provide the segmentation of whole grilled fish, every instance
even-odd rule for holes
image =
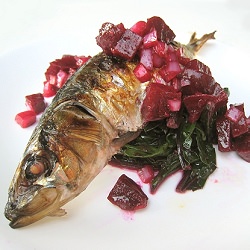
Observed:
[[[134,75],[135,62],[126,61],[100,53],[94,57],[74,74],[57,94],[41,118],[30,139],[9,188],[9,196],[5,211],[5,215],[13,229],[26,226],[50,215],[62,215],[66,213],[61,207],[81,193],[103,168],[114,154],[124,145],[138,136],[144,124],[140,109],[145,95],[145,84],[141,84]],[[197,40],[193,34],[188,45],[184,46],[176,42],[172,45],[179,47],[182,46],[187,56],[192,58],[195,52],[209,39],[214,38],[214,32]]]

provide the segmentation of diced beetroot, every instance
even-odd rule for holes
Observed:
[[[181,98],[181,92],[167,92],[167,104],[170,111],[175,112],[180,110],[182,101]]]
[[[159,71],[159,73],[166,82],[168,82],[178,75],[178,74],[182,72],[182,68],[181,70],[179,63],[175,61],[171,62],[167,63],[169,64],[163,66]]]
[[[153,68],[153,64],[152,49],[148,48],[150,49],[142,49],[140,52],[140,63],[144,65],[148,70],[152,70]]]
[[[246,118],[246,122],[248,127],[249,132],[250,130],[250,116]]]
[[[142,190],[139,185],[138,185],[130,178],[124,174],[119,177],[119,178],[113,188],[110,192],[107,198],[111,203],[119,207],[124,210],[133,211],[144,208],[147,206],[148,197],[146,195]]]
[[[40,93],[36,93],[38,94],[34,94],[25,96],[26,103],[25,101],[25,103],[28,108],[32,111],[33,111],[37,114],[39,114],[45,110],[46,106],[44,99],[44,96]]]
[[[30,111],[26,111],[18,113],[15,117],[15,121],[23,128],[29,127],[30,126],[36,122],[36,113],[34,111],[28,110]]]
[[[193,123],[199,119],[202,112],[206,106],[208,102],[214,102],[216,98],[211,95],[203,94],[195,94],[197,95],[192,95],[188,96],[183,99],[183,102],[189,114],[189,122]]]
[[[117,43],[113,50],[112,51],[114,55],[119,56],[125,59],[130,60],[133,58],[139,48],[140,45],[142,41],[142,37],[128,29],[124,32],[124,33],[121,38]]]
[[[56,88],[60,88],[65,84],[69,77],[69,73],[68,75],[65,71],[61,70],[57,73],[56,82],[56,84],[54,84],[58,87]]]
[[[157,68],[161,68],[165,63],[165,59],[157,54],[158,53],[152,53],[152,55],[153,67]]]
[[[50,83],[51,85],[55,85],[57,88],[61,88],[71,75],[82,65],[91,57],[87,57],[81,56],[80,57],[69,55],[64,55],[61,59],[57,59],[51,62],[50,65],[45,73],[46,81]]]
[[[44,82],[43,95],[45,97],[51,97],[55,95],[57,93],[58,89],[55,85],[50,84],[50,82],[46,82],[48,81]]]
[[[237,122],[232,122],[231,125],[231,131],[232,137],[237,137],[248,132],[248,127],[247,120],[245,116],[244,116]]]
[[[181,65],[186,66],[186,65],[190,60],[190,58],[186,57],[184,54],[183,48],[180,48],[176,50],[176,53],[178,61]]]
[[[190,95],[194,94],[198,92],[206,94],[213,94],[215,89],[216,83],[213,77],[209,75],[202,72],[198,72],[195,70],[187,68],[185,68],[181,75],[182,79],[181,78],[182,83],[187,83],[186,86],[183,86],[182,90],[184,94],[189,95]]]
[[[185,66],[185,67],[196,71],[201,72],[203,73],[211,76],[211,72],[209,67],[200,61],[196,59],[192,59],[194,60],[190,60]]]
[[[166,85],[166,82],[159,73],[158,71],[154,71],[152,77],[152,81],[153,83],[157,83],[161,84]]]
[[[216,98],[216,104],[215,102],[216,109],[220,108],[227,105],[228,99],[228,95],[224,89],[219,85],[221,84],[215,83],[214,92],[213,94]]]
[[[138,80],[143,83],[144,82],[149,81],[151,79],[151,75],[150,71],[145,68],[143,64],[140,63],[138,64],[137,65],[133,71]]]
[[[166,123],[167,127],[174,129],[177,129],[179,126],[181,122],[181,116],[180,112],[170,112],[170,116],[166,119]]]
[[[75,56],[74,58],[76,62],[76,64],[79,68],[80,67],[86,63],[90,58],[91,60],[91,56],[86,56],[88,57],[84,56]]]
[[[145,122],[157,120],[169,117],[169,112],[170,114],[169,108],[167,102],[168,98],[167,93],[169,89],[169,86],[157,83],[152,83],[147,86],[146,91],[146,96],[143,102],[141,109],[142,116]]]
[[[99,35],[96,38],[97,45],[98,45],[102,48],[105,53],[110,55],[112,54],[111,49],[115,47],[117,43],[120,39],[124,33],[125,31],[124,25],[121,23],[117,25],[112,24],[112,23],[107,22],[105,23],[104,23],[99,31]]]
[[[181,83],[180,79],[179,79],[175,77],[175,79],[174,77],[171,81],[171,85],[172,85],[174,90],[176,91],[180,91],[181,89]]]
[[[46,79],[46,80],[50,80],[51,75],[52,76],[56,76],[59,71],[62,70],[68,73],[68,72],[70,68],[75,69],[79,68],[78,67],[76,64],[75,56],[69,55],[62,55],[64,56],[60,59],[57,59],[51,62],[50,61],[50,65],[45,73]],[[51,84],[53,84],[52,82]]]
[[[168,43],[174,39],[175,38],[175,34],[174,33],[164,21],[164,20],[159,17],[155,16],[148,19],[147,20],[147,24],[145,33],[149,33],[153,28],[156,29],[157,33],[157,36],[158,40]]]
[[[139,21],[133,25],[130,29],[130,30],[139,35],[143,37],[145,33],[146,26],[146,22],[144,21]]]
[[[143,168],[139,168],[137,171],[137,173],[143,183],[150,183],[154,176],[154,171],[152,167],[153,166],[148,165],[144,165],[146,166],[143,166]]]
[[[226,117],[222,116],[218,118],[216,122],[216,127],[218,138],[218,150],[222,152],[228,152],[232,150],[231,135],[230,121],[226,118]]]
[[[152,47],[157,44],[157,33],[155,29],[153,28],[150,33],[146,34],[143,38],[143,46],[144,48],[148,48]]]
[[[165,57],[167,62],[178,62],[178,60],[175,49],[170,45],[169,44],[167,52]]]
[[[235,107],[242,112],[245,113],[244,103],[236,103],[238,104],[234,104],[234,108]]]
[[[236,123],[244,116],[244,112],[243,112],[233,105],[231,104],[225,115],[227,119],[228,118],[231,121],[235,123]]]
[[[245,160],[245,161],[250,162],[250,133],[246,133],[236,138],[235,139],[234,144],[234,148],[238,155]]]
[[[168,47],[166,43],[161,41],[156,40],[158,41],[156,43],[153,48],[153,49],[156,54],[161,57],[165,57],[167,52]]]

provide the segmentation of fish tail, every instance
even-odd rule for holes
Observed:
[[[204,34],[201,38],[197,38],[196,36],[196,32],[193,33],[190,39],[188,44],[186,46],[189,50],[193,52],[194,54],[198,52],[203,45],[209,40],[211,39],[215,39],[215,35],[216,31],[206,34]]]

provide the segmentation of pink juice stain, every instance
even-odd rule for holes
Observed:
[[[121,214],[123,219],[126,221],[134,221],[135,218],[134,217],[136,211],[131,211],[121,210]]]

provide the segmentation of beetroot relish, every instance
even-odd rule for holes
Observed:
[[[25,103],[28,109],[32,111],[33,113],[27,111],[21,112],[17,114],[15,120],[21,127],[25,128],[30,126],[36,122],[36,118],[35,116],[41,113],[45,110],[46,106],[45,102],[44,97],[53,97],[57,92],[66,82],[69,78],[76,70],[87,62],[91,57],[89,56],[82,56],[64,55],[61,59],[57,59],[51,62],[45,73],[46,80],[43,86],[43,94],[39,93],[37,94],[27,95],[25,98],[26,102]]]
[[[22,128],[26,128],[32,125],[36,122],[36,113],[34,111],[30,110],[26,111],[24,111],[19,113],[15,116],[15,120]]]
[[[111,203],[119,207],[124,210],[132,211],[144,208],[147,206],[148,197],[146,195],[142,190],[138,184],[137,184],[130,178],[124,174],[122,174],[119,178],[114,186],[110,192],[107,198]]]

